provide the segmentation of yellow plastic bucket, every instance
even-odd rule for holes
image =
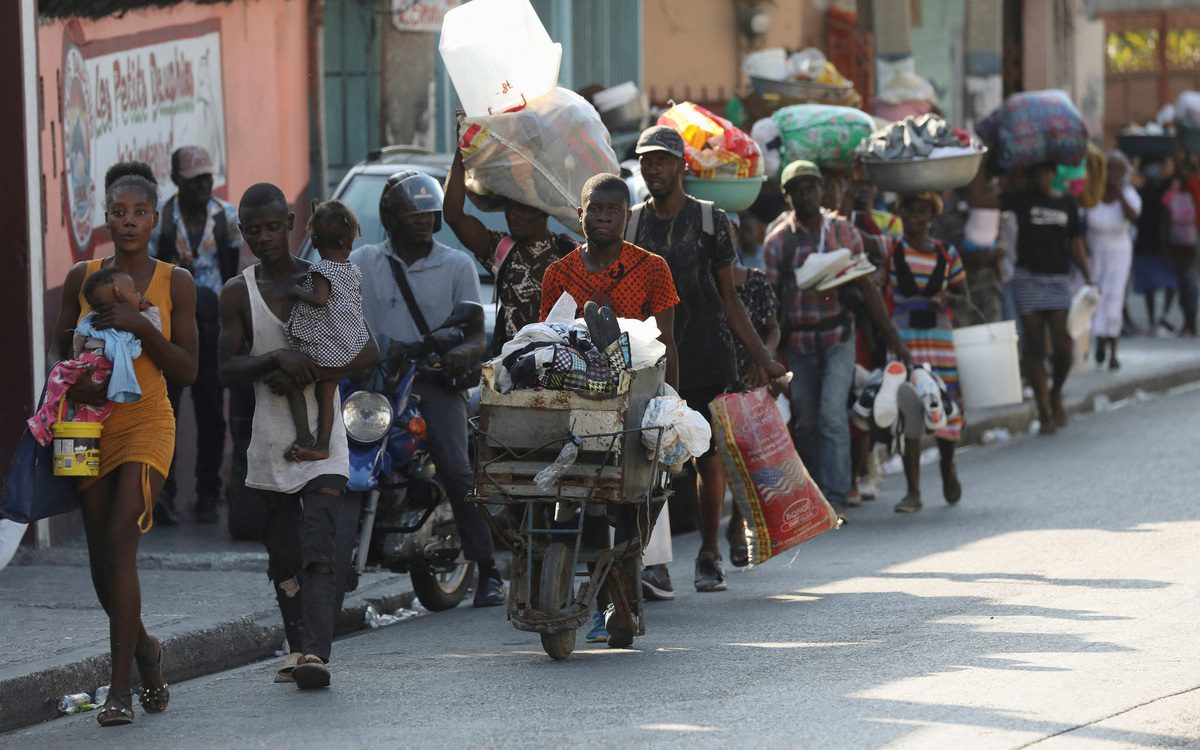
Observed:
[[[54,464],[53,475],[83,477],[99,475],[100,457],[100,437],[103,425],[98,422],[81,422],[65,421],[61,419],[62,413],[60,408],[60,419],[52,425]]]

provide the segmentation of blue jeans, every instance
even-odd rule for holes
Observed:
[[[788,361],[794,376],[791,386],[791,395],[794,424],[794,437],[799,455],[829,501],[844,506],[851,488],[851,442],[847,406],[854,375],[855,352],[854,341],[852,337],[825,350],[818,343],[816,351],[801,353],[788,351]]]

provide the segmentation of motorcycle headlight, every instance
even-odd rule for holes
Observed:
[[[348,437],[360,443],[373,443],[383,438],[387,433],[393,421],[393,412],[389,401],[384,395],[367,391],[358,391],[345,400],[342,406],[342,417]]]

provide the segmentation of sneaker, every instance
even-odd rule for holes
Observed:
[[[497,606],[505,604],[505,587],[498,569],[493,565],[488,572],[481,571],[473,603],[476,608]]]
[[[675,596],[668,569],[665,563],[646,567],[643,571],[641,577],[643,596],[646,600],[659,601],[666,601],[673,600]]]
[[[915,513],[921,511],[923,507],[921,498],[918,494],[909,493],[895,506],[894,510],[898,513]]]
[[[329,687],[331,680],[331,674],[325,662],[319,657],[312,655],[305,655],[292,671],[293,680],[299,689],[303,690]]]
[[[586,642],[591,643],[606,643],[609,638],[609,634],[606,628],[606,620],[616,609],[611,603],[604,612],[592,612],[592,627],[586,636]]]
[[[857,428],[865,431],[869,430],[875,402],[882,381],[876,381],[870,383],[863,388],[851,408],[851,418]]]
[[[889,429],[895,424],[898,414],[896,395],[899,385],[905,382],[907,378],[907,371],[905,365],[898,361],[892,361],[885,369],[883,378],[873,404],[873,420],[876,426],[882,429]]]
[[[847,497],[846,504],[847,507],[861,507],[863,500],[859,489],[851,489]]]
[[[293,672],[296,666],[305,660],[304,655],[298,652],[292,652],[286,657],[283,665],[277,672],[274,679],[274,683],[294,683]]]
[[[695,572],[694,585],[697,592],[714,592],[725,591],[727,587],[725,576],[720,556],[709,553],[702,553],[695,561]]]
[[[937,378],[926,365],[914,368],[911,378],[911,383],[915,387],[922,404],[924,424],[926,431],[932,433],[944,427],[947,421],[947,416],[943,406],[942,391]]]

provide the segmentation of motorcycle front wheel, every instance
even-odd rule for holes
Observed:
[[[414,568],[409,574],[416,596],[426,609],[433,612],[443,611],[455,608],[467,594],[474,576],[475,566],[474,562],[460,562],[448,571],[441,571],[428,568]]]

